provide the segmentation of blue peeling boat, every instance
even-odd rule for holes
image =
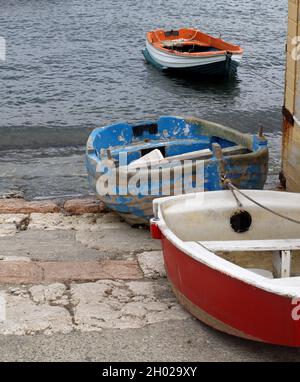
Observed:
[[[155,121],[150,121],[133,124],[122,123],[96,128],[91,134],[88,140],[86,150],[86,165],[90,184],[92,188],[107,207],[116,212],[132,225],[139,224],[149,224],[149,220],[152,216],[152,199],[162,196],[202,191],[220,190],[224,188],[221,178],[222,170],[235,186],[242,189],[263,189],[266,180],[268,171],[268,152],[267,141],[262,134],[255,135],[245,134],[228,127],[197,118],[188,118],[169,116],[163,116]]]

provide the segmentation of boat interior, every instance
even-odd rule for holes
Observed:
[[[175,51],[183,53],[193,53],[214,52],[222,52],[223,50],[208,45],[200,42],[194,41],[193,41],[171,40],[171,44],[170,42],[164,42],[162,43],[164,48],[169,50],[171,51]]]
[[[182,29],[166,31],[162,30],[155,30],[148,33],[147,36],[148,41],[152,44],[163,49],[175,52],[182,53],[196,54],[207,53],[216,54],[222,52],[236,53],[238,54],[244,52],[239,46],[232,44],[226,42],[220,38],[216,38],[195,29],[189,28],[182,28]]]
[[[210,159],[213,155],[213,147],[216,142],[220,146],[224,156],[238,155],[248,153],[252,151],[245,143],[244,134],[237,135],[231,134],[231,130],[220,125],[219,129],[212,128],[205,126],[205,122],[190,122],[178,117],[161,117],[157,122],[145,122],[134,125],[124,124],[113,125],[111,129],[100,129],[94,140],[94,146],[92,150],[98,158],[104,159],[110,156],[118,164],[120,152],[127,155],[127,165],[137,160],[155,150],[159,150],[164,158],[157,162],[158,165],[167,164],[171,161],[188,159],[201,160]],[[102,150],[97,150],[98,143]]]
[[[205,248],[220,257],[230,262],[264,277],[272,279],[282,278],[286,279],[300,276],[300,224],[285,219],[261,208],[239,194],[233,195],[231,191],[216,191],[197,196],[185,198],[181,201],[168,202],[162,205],[162,213],[167,225],[173,233],[189,247],[195,248]],[[275,212],[296,220],[300,221],[300,195],[289,194],[277,192],[261,191],[247,191],[245,193],[263,205]],[[243,206],[238,206],[236,196]],[[206,202],[206,198],[212,199]]]

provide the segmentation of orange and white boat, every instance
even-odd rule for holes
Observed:
[[[144,56],[147,61],[161,70],[168,71],[191,71],[203,74],[222,75],[234,74],[241,61],[244,50],[239,46],[228,43],[223,40],[204,33],[199,30],[188,28],[182,28],[182,29],[166,31],[161,29],[151,31],[146,34],[146,47],[143,51]]]

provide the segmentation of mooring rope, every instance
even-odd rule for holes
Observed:
[[[257,72],[250,68],[247,68],[248,71],[254,75],[261,78],[270,83],[281,89],[283,89],[284,85],[285,84],[281,84],[276,81],[274,81]],[[251,62],[249,61],[247,57],[243,57],[243,62],[251,66]],[[269,61],[271,67],[275,66]]]
[[[277,216],[294,223],[299,224],[300,224],[300,221],[289,217],[280,213],[277,212],[269,208],[258,202],[243,192],[235,186],[234,186],[230,180],[224,177],[223,176],[222,181],[227,188],[232,191],[233,194],[237,202],[239,207],[240,207],[244,206],[242,204],[235,194],[235,192],[239,193],[240,194],[247,199],[256,205],[272,214]]]
[[[186,42],[191,41],[195,38],[198,32],[198,30],[196,30],[196,31],[193,37],[192,37],[188,39],[186,39],[182,38],[182,42]],[[158,32],[154,30],[154,32],[153,30],[154,34],[159,42],[163,43],[165,41],[177,41],[175,40],[162,40],[158,37],[156,32]]]
[[[280,84],[270,79],[265,77],[254,71],[250,69],[247,69],[249,72],[259,77],[272,84],[281,89],[283,89],[283,86],[285,85],[280,85]]]

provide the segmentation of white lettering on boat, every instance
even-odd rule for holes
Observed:
[[[292,303],[292,305],[297,305],[293,308],[292,313],[292,319],[295,321],[299,321],[300,319],[300,298],[293,298]]]

